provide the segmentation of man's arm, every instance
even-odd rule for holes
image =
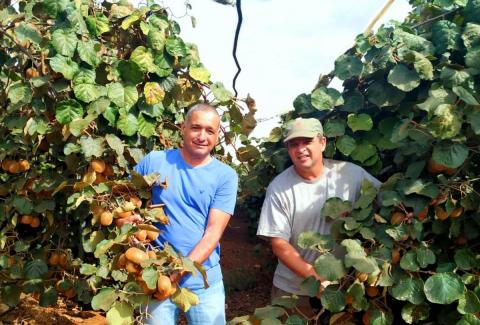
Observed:
[[[222,235],[230,219],[231,215],[227,213],[217,209],[212,208],[209,212],[209,218],[204,234],[202,238],[192,250],[188,255],[189,259],[195,262],[202,263],[210,256],[213,251],[218,245]],[[172,282],[178,282],[185,274],[185,272],[181,272],[179,273],[174,273],[171,277]]]
[[[280,238],[271,238],[271,242],[273,253],[277,256],[280,261],[292,271],[299,276],[303,278],[307,278],[310,276],[314,276],[318,280],[323,281],[324,279],[318,275],[312,265],[305,261],[299,253],[289,242],[284,239]]]

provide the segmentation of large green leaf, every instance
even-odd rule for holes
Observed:
[[[311,95],[311,104],[319,110],[332,109],[336,106],[342,105],[344,101],[341,94],[337,90],[333,88],[329,88],[321,87],[313,91]]]
[[[413,304],[417,305],[421,303],[426,299],[423,292],[423,288],[424,284],[421,278],[415,277],[404,277],[398,281],[398,283],[391,288],[391,293],[394,298],[401,301],[408,301]]]
[[[369,273],[379,273],[379,269],[377,263],[373,257],[367,257],[365,252],[363,248],[358,241],[351,239],[346,239],[341,242],[341,245],[345,247],[347,251],[344,261],[346,267],[353,267],[360,272]]]
[[[476,69],[480,69],[480,57],[479,59],[480,53],[480,47],[476,47],[469,50],[465,56],[465,63],[467,67]]]
[[[194,79],[201,82],[206,83],[208,83],[210,79],[210,73],[207,69],[202,66],[194,66],[189,68],[189,75]]]
[[[59,123],[64,124],[68,124],[73,120],[82,118],[84,112],[83,107],[80,103],[73,99],[69,99],[71,100],[62,101],[57,104],[56,109],[56,118]]]
[[[76,34],[72,31],[68,29],[62,29],[64,28],[55,30],[52,34],[52,44],[55,49],[57,53],[70,58],[74,55],[78,40]]]
[[[155,72],[157,68],[154,62],[154,59],[153,54],[151,50],[143,46],[138,46],[132,53],[130,57],[130,60],[138,65],[142,71],[151,73]]]
[[[346,275],[346,270],[343,264],[342,260],[338,259],[330,253],[320,255],[315,261],[314,266],[317,274],[321,276],[327,280],[332,281],[340,280],[342,278]]]
[[[404,99],[405,93],[392,86],[388,84],[383,81],[378,80],[373,82],[368,89],[367,93],[367,97],[369,101],[379,107],[393,106],[398,104]]]
[[[148,138],[153,136],[157,134],[155,120],[146,116],[142,115],[141,113],[138,117],[138,131],[140,135],[145,137]]]
[[[480,300],[477,295],[474,291],[467,290],[463,296],[459,299],[459,303],[457,309],[459,313],[464,314],[474,314],[480,312]]]
[[[373,122],[370,116],[370,115],[363,113],[359,114],[349,114],[347,119],[347,123],[350,128],[353,132],[360,131],[367,131],[371,130],[373,126]]]
[[[120,114],[120,116],[117,122],[117,127],[122,133],[123,134],[127,136],[131,136],[135,134],[138,130],[138,119],[133,114],[129,113],[127,114]]]
[[[398,64],[389,72],[388,77],[388,82],[399,89],[405,92],[409,92],[419,86],[420,82],[420,78],[416,71],[409,69],[406,65]]]
[[[433,114],[439,105],[444,104],[452,104],[456,102],[456,97],[453,92],[449,90],[444,88],[438,83],[433,83],[429,91],[429,97],[422,103],[417,104],[417,107],[428,112],[428,113]]]
[[[352,209],[352,203],[348,201],[344,201],[340,198],[334,197],[335,198],[330,198],[326,201],[321,210],[321,216],[324,218],[328,217],[334,219],[341,218],[339,217],[344,217],[349,214]]]
[[[459,115],[455,106],[447,104],[441,104],[435,109],[434,116],[426,125],[429,130],[436,138],[443,139],[448,139],[454,137],[461,131],[462,121],[461,116]]]
[[[361,184],[360,192],[360,196],[356,202],[355,201],[354,208],[357,209],[366,209],[375,199],[377,194],[377,190],[373,184],[369,181],[365,179],[364,179]]]
[[[394,40],[398,41],[411,50],[419,52],[425,56],[429,56],[434,54],[435,48],[433,44],[425,38],[421,36],[415,35],[404,30],[405,29],[397,28],[394,31]]]
[[[159,276],[159,272],[153,267],[148,267],[144,269],[142,273],[142,278],[150,289],[156,289],[157,287],[157,281]]]
[[[77,51],[81,60],[94,67],[96,67],[101,61],[99,55],[100,43],[96,42],[92,40],[86,40],[88,41],[84,41],[78,42],[77,49]]]
[[[340,291],[338,286],[328,286],[324,291],[321,297],[321,302],[323,307],[324,307],[331,312],[334,313],[342,311],[346,307],[345,300],[345,294],[341,289]]]
[[[185,44],[181,38],[173,37],[169,37],[166,41],[166,45],[165,47],[167,52],[171,55],[175,57],[182,57],[187,55],[187,48]]]
[[[107,84],[107,92],[108,96],[114,104],[121,108],[124,108],[128,110],[137,103],[138,99],[138,93],[136,88],[134,85],[124,84],[118,82]]]
[[[369,159],[377,154],[377,150],[375,146],[369,143],[359,143],[361,144],[357,144],[357,145],[351,154],[351,156],[353,159],[362,163],[366,162]]]
[[[230,100],[233,96],[233,94],[231,92],[224,88],[224,84],[218,82],[211,85],[211,89],[216,99],[220,102],[225,102]]]
[[[135,84],[141,83],[144,79],[144,74],[138,65],[138,64],[132,61],[120,61],[118,65],[118,69],[120,73],[121,77],[125,82]]]
[[[449,304],[463,297],[465,291],[465,287],[461,280],[459,276],[453,273],[438,273],[429,277],[425,282],[424,287],[424,291],[427,298],[430,302],[438,304]]]
[[[102,156],[105,149],[104,146],[104,139],[102,138],[94,138],[90,136],[82,136],[79,141],[83,152],[85,157],[100,157]]]
[[[347,135],[343,135],[336,140],[336,146],[339,151],[343,154],[347,156],[351,154],[354,151],[356,147],[356,143],[355,139]]]
[[[460,143],[454,143],[442,142],[434,146],[432,156],[433,160],[438,163],[442,165],[446,166],[450,168],[456,168],[462,165],[467,158],[469,150],[464,144]]]
[[[459,48],[460,38],[460,28],[454,22],[447,20],[440,20],[435,23],[432,28],[432,40],[436,48],[436,53],[443,53],[448,50],[454,50]]]
[[[39,279],[44,277],[48,272],[48,267],[46,263],[42,260],[38,259],[36,259],[27,263],[24,268],[25,275],[27,279]]]
[[[100,13],[96,13],[96,15],[94,16],[88,16],[85,21],[87,25],[88,30],[93,34],[97,36],[100,36],[105,33],[110,31],[110,28],[108,18],[104,15]]]
[[[344,80],[360,75],[363,69],[363,65],[361,60],[357,56],[349,55],[344,54],[337,58],[335,62],[335,66],[334,73],[339,79]]]
[[[77,63],[75,62],[70,58],[65,57],[59,54],[56,55],[56,56],[50,59],[50,65],[53,71],[60,73],[68,80],[72,80],[79,68]]]
[[[133,318],[134,312],[134,307],[128,303],[124,301],[116,301],[106,315],[107,321],[109,324],[128,325],[133,323],[134,317]]]
[[[104,87],[103,86],[99,86],[94,84],[82,83],[83,84],[78,84],[73,87],[74,93],[77,99],[87,103],[94,101],[100,97],[105,95],[106,91]]]
[[[165,33],[162,31],[156,30],[154,29],[149,31],[147,38],[148,45],[153,49],[157,51],[163,51],[166,41]]]
[[[414,272],[419,271],[420,268],[418,264],[416,252],[412,251],[409,251],[403,255],[400,261],[400,267],[405,270]]]
[[[480,25],[478,24],[471,23],[467,23],[465,27],[461,37],[463,40],[464,46],[468,49],[475,47],[480,45]]]
[[[28,40],[34,43],[38,44],[42,41],[42,37],[40,33],[36,27],[32,24],[21,23],[14,29],[16,37],[22,42],[24,42]]]
[[[145,102],[149,105],[154,105],[162,101],[165,96],[165,92],[163,88],[161,87],[159,83],[155,82],[146,82],[144,86],[144,90]]]
[[[7,93],[8,99],[10,99],[11,103],[16,104],[20,103],[21,104],[26,104],[31,102],[33,93],[32,90],[28,84],[26,84],[19,82],[21,83],[16,83],[12,85],[8,88]]]
[[[402,316],[402,318],[406,323],[410,324],[414,324],[420,322],[418,321],[426,320],[429,316],[430,308],[428,304],[424,303],[417,305],[412,304],[408,304],[404,305],[401,312]]]
[[[181,310],[185,312],[189,310],[192,306],[199,304],[199,299],[197,295],[189,290],[185,288],[180,288],[182,289],[177,290],[173,296],[171,298],[174,303],[178,306],[179,306]]]

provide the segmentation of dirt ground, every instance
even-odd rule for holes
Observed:
[[[245,315],[253,312],[255,308],[265,306],[269,302],[274,260],[268,247],[265,243],[248,235],[248,224],[242,217],[233,217],[226,230],[221,243],[221,261],[227,297],[226,302],[226,312],[228,321],[237,316]],[[0,309],[0,325],[7,324],[22,324],[61,325],[66,324],[101,325],[107,323],[103,313],[79,309],[77,305],[71,302],[59,300],[57,306],[47,308],[38,306],[37,301],[30,296],[26,296],[17,307],[5,312]]]

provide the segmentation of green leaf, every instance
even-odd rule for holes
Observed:
[[[351,154],[352,159],[353,159],[362,163],[366,162],[369,159],[377,154],[377,150],[375,146],[369,143],[360,143],[359,145],[358,143],[354,150]]]
[[[96,266],[92,264],[82,263],[81,267],[80,268],[80,273],[84,275],[91,275],[96,273],[97,269],[97,267]]]
[[[175,37],[168,37],[166,41],[166,45],[165,47],[167,52],[171,55],[175,57],[183,57],[187,55],[187,48],[185,44],[182,39]]]
[[[107,84],[107,92],[108,96],[114,104],[121,108],[124,108],[128,110],[137,103],[138,99],[138,93],[136,87],[133,85],[128,85],[130,84],[125,85],[121,83],[116,82],[114,83]]]
[[[5,285],[0,288],[1,294],[1,301],[11,307],[15,307],[20,301],[21,287],[16,284],[12,285]]]
[[[28,279],[40,279],[44,277],[48,272],[48,267],[46,263],[42,260],[38,259],[34,259],[36,260],[31,261],[26,264],[24,268],[25,276]]]
[[[438,163],[450,168],[456,168],[462,165],[468,156],[468,148],[464,144],[460,143],[453,143],[443,142],[434,146],[432,156],[433,160]]]
[[[466,270],[475,269],[478,267],[478,263],[476,258],[474,254],[470,249],[466,248],[462,249],[458,249],[455,253],[454,258],[456,264],[459,269]]]
[[[218,82],[211,85],[210,88],[212,91],[215,97],[220,103],[229,101],[233,96],[231,92],[226,89],[225,89],[223,84],[219,82]]]
[[[100,47],[100,43],[90,40],[86,40],[88,41],[84,41],[78,42],[77,49],[77,51],[81,60],[85,62],[91,66],[94,67],[98,66],[100,64],[101,60],[98,54],[98,50]]]
[[[347,251],[344,261],[346,267],[353,267],[357,270],[361,272],[368,273],[378,273],[379,271],[378,265],[373,257],[367,257],[365,252],[363,248],[359,242],[355,240],[351,239],[346,239],[341,242],[341,245],[345,247]]]
[[[459,299],[463,296],[465,291],[465,287],[460,278],[457,274],[446,272],[448,273],[438,273],[431,276],[425,281],[424,290],[426,296],[429,301],[433,303],[442,304],[449,304]]]
[[[127,30],[132,25],[136,22],[143,16],[143,12],[139,10],[136,10],[130,15],[124,19],[123,20],[121,24],[121,28],[125,30]]]
[[[163,88],[156,82],[146,82],[144,86],[144,90],[145,102],[149,105],[154,105],[161,102],[165,96],[165,92]]]
[[[480,312],[480,300],[477,295],[474,291],[467,290],[463,296],[459,299],[459,303],[457,309],[458,312],[462,314],[474,314]]]
[[[83,153],[86,158],[91,157],[100,157],[102,156],[105,149],[104,146],[104,139],[102,138],[94,138],[90,136],[82,136],[79,141],[82,148]]]
[[[410,304],[411,303],[404,305],[401,312],[402,318],[406,323],[411,324],[417,323],[420,321],[425,320],[429,317],[430,307],[428,304],[424,303],[418,305]]]
[[[94,231],[90,233],[89,232],[88,236],[83,238],[82,240],[83,248],[86,252],[90,253],[94,252],[96,247],[98,243],[105,239],[103,232],[99,231]]]
[[[436,262],[436,257],[435,253],[431,250],[425,247],[421,247],[416,251],[417,257],[417,261],[418,263],[421,268],[425,268],[429,265],[437,263]]]
[[[44,12],[48,14],[51,17],[57,17],[58,14],[64,11],[72,5],[71,1],[67,0],[46,0],[41,4],[43,4]]]
[[[440,20],[435,23],[432,28],[432,40],[436,48],[436,53],[442,54],[448,50],[455,50],[459,48],[460,40],[460,28],[454,22],[446,20]]]
[[[43,307],[52,306],[56,304],[57,302],[57,292],[54,287],[50,287],[40,294],[39,301],[39,305]]]
[[[389,72],[388,77],[388,82],[399,89],[405,92],[409,92],[419,86],[420,82],[420,78],[416,71],[409,69],[406,65],[398,64]]]
[[[452,104],[456,102],[456,97],[453,92],[449,90],[444,88],[438,83],[433,83],[429,91],[429,96],[423,103],[417,104],[417,107],[431,114],[433,114],[439,105],[444,104]]]
[[[311,95],[311,104],[319,110],[333,109],[336,106],[342,105],[344,102],[341,94],[337,90],[333,88],[328,88],[322,87],[314,90]]]
[[[344,80],[360,75],[363,69],[363,65],[361,60],[357,56],[349,55],[344,54],[337,58],[335,62],[335,66],[334,73],[339,79]]]
[[[91,69],[80,68],[78,72],[76,73],[74,77],[73,82],[74,85],[83,84],[95,84],[96,76],[96,74],[95,70]]]
[[[155,120],[143,115],[144,114],[140,114],[138,118],[138,131],[140,135],[144,137],[149,138],[157,134],[156,129]]]
[[[302,232],[299,236],[298,241],[298,247],[305,249],[315,249],[321,252],[327,252],[333,249],[334,241],[331,235],[323,235],[313,231]]]
[[[31,88],[27,85],[22,83],[16,83],[9,87],[7,92],[8,94],[8,100],[9,98],[12,104],[16,104],[20,103],[22,104],[26,104],[31,102],[33,93],[32,92]]]
[[[339,137],[336,141],[336,146],[339,151],[346,156],[350,155],[355,149],[356,147],[356,140],[348,135],[344,135]]]
[[[437,138],[442,139],[448,139],[454,137],[461,131],[462,121],[461,117],[458,113],[455,105],[443,104],[437,107],[434,113],[434,117],[427,123],[427,127],[431,133],[433,135]]]
[[[478,24],[471,23],[467,23],[465,27],[461,37],[466,48],[469,49],[480,45],[480,25]]]
[[[459,70],[445,66],[441,71],[440,78],[445,86],[449,88],[451,88],[455,86],[459,86],[463,84],[468,81],[469,78],[471,77],[469,73],[465,70]]]
[[[60,73],[68,80],[72,80],[74,76],[78,70],[78,64],[75,62],[70,58],[65,57],[59,54],[58,53],[55,57],[51,58],[50,59],[50,65],[53,71]]]
[[[208,83],[210,79],[210,72],[205,68],[201,66],[197,66],[199,67],[190,67],[189,71],[189,75],[194,79],[201,82],[206,83]]]
[[[400,261],[400,266],[402,269],[414,272],[419,271],[420,268],[417,261],[417,254],[413,251],[408,251],[407,253],[403,255]]]
[[[354,207],[356,209],[361,208],[359,209],[364,209],[368,207],[375,199],[378,191],[375,187],[371,182],[367,180],[363,180],[361,184],[360,192],[360,196],[359,199],[355,202]]]
[[[432,43],[423,37],[409,33],[401,28],[396,28],[394,31],[394,40],[398,41],[401,43],[403,43],[402,46],[406,46],[408,49],[419,52],[425,56],[429,56],[434,54],[435,48]]]
[[[394,298],[401,301],[408,301],[413,304],[417,305],[424,302],[425,298],[423,291],[424,284],[421,278],[415,277],[402,277],[398,282],[398,283],[391,288],[391,293]]]
[[[413,179],[415,180],[407,181],[403,188],[404,194],[409,195],[414,193],[422,195],[429,197],[433,199],[433,198],[437,197],[440,191],[436,185],[430,182],[426,182],[420,179]]]
[[[107,321],[109,324],[122,325],[128,325],[132,323],[134,319],[133,315],[134,313],[134,307],[128,303],[124,301],[116,301],[106,315]]]
[[[472,93],[468,90],[463,87],[459,86],[456,86],[452,88],[453,92],[462,100],[467,104],[472,105],[480,105],[479,103]],[[480,52],[477,54],[480,55]]]
[[[113,303],[117,300],[118,296],[118,295],[113,288],[102,288],[93,298],[91,304],[93,309],[96,310],[100,310],[108,311],[111,307]]]
[[[157,68],[154,62],[154,58],[151,50],[142,46],[138,46],[132,53],[130,57],[130,60],[138,65],[142,71],[147,72],[153,73],[155,72]]]
[[[321,217],[325,218],[328,217],[334,219],[338,218],[343,217],[350,213],[352,209],[352,204],[348,201],[344,201],[340,198],[334,197],[335,198],[330,198],[326,201],[321,210]]]
[[[109,146],[114,150],[115,150],[118,156],[122,156],[124,152],[125,145],[120,138],[113,134],[107,134],[105,137],[106,140]]]
[[[128,113],[130,114],[120,114],[120,116],[117,122],[117,128],[121,131],[123,135],[130,136],[134,135],[138,130],[138,121],[135,115]]]
[[[105,94],[105,89],[100,86],[94,84],[82,83],[80,84],[74,85],[73,90],[76,98],[86,103],[89,103],[96,100]]]
[[[345,295],[344,291],[340,290],[338,286],[328,286],[324,291],[321,297],[321,302],[323,307],[324,307],[328,310],[333,313],[339,312],[345,309],[346,304],[345,301]]]
[[[328,119],[323,125],[324,135],[327,137],[336,137],[343,136],[345,133],[345,121],[342,119]]]
[[[369,316],[370,323],[368,324],[375,325],[391,325],[393,322],[393,315],[391,311],[378,309],[379,308],[373,308],[371,311],[370,318]]]
[[[138,64],[132,61],[120,61],[118,65],[118,69],[120,73],[121,78],[126,82],[128,83],[137,84],[141,83],[144,79],[144,74],[138,65]]]
[[[39,44],[41,43],[42,39],[42,37],[40,33],[35,27],[35,25],[29,24],[22,22],[14,29],[16,37],[22,42],[24,42],[28,40],[34,43]]]
[[[180,289],[176,291],[174,295],[171,298],[172,302],[174,302],[181,310],[185,312],[189,310],[192,306],[196,305],[199,303],[199,299],[197,295],[191,291],[185,288],[180,288]]]
[[[77,45],[78,40],[76,34],[72,31],[64,28],[55,30],[52,34],[52,44],[55,49],[57,53],[70,58],[74,55]]]
[[[144,269],[142,273],[142,277],[145,282],[150,289],[156,289],[157,287],[157,282],[159,275],[157,270],[153,267],[148,267]]]
[[[405,93],[392,86],[388,84],[383,81],[378,80],[374,82],[370,86],[367,91],[367,97],[370,102],[381,108],[388,106],[393,106],[398,104],[404,99]]]
[[[153,29],[148,32],[147,40],[149,47],[157,51],[163,51],[166,41],[165,33],[162,31],[160,31]]]
[[[55,117],[60,124],[68,124],[73,120],[82,118],[84,113],[82,105],[74,99],[69,99],[71,100],[62,101],[57,104]]]
[[[368,131],[372,129],[373,123],[372,119],[371,119],[370,115],[364,113],[356,115],[357,114],[349,114],[347,119],[347,123],[350,128],[353,132],[360,131]]]
[[[340,280],[342,278],[347,274],[344,266],[342,260],[338,259],[330,253],[320,255],[315,261],[314,266],[317,274],[330,281]]]
[[[90,16],[86,17],[85,21],[87,25],[88,30],[93,34],[97,36],[97,37],[102,35],[102,34],[110,31],[109,22],[107,17],[101,13],[96,12],[95,16]]]
[[[154,62],[156,64],[156,68],[155,72],[158,76],[163,77],[169,77],[173,70],[172,65],[171,59],[166,57],[163,53],[157,53],[155,57]]]

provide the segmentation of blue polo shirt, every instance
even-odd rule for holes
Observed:
[[[152,189],[152,204],[165,203],[165,212],[170,221],[170,225],[155,224],[161,231],[155,243],[161,247],[167,241],[177,252],[186,257],[202,238],[208,222],[208,216],[210,209],[214,208],[233,215],[236,200],[238,177],[235,171],[230,167],[214,158],[205,166],[193,167],[185,162],[178,149],[162,151],[154,151],[145,156],[134,169],[140,174],[145,175],[156,173],[160,173],[160,180],[168,179],[168,187],[165,189],[155,184]],[[203,264],[206,270],[209,284],[222,280],[222,275],[219,263],[220,257],[220,246],[219,244]],[[187,275],[182,280],[180,286],[195,290],[205,287],[201,274],[197,271],[197,276]]]

